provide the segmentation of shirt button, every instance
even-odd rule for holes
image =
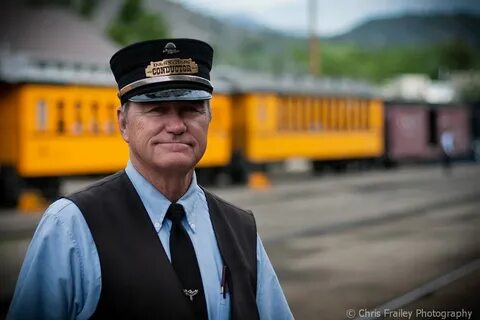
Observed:
[[[195,224],[191,224],[191,227],[194,228],[195,228]]]
[[[154,222],[154,226],[157,231],[158,232],[160,228],[160,223],[156,222],[155,224]]]

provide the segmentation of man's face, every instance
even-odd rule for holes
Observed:
[[[186,173],[194,167],[204,154],[207,143],[207,136],[210,119],[209,101],[172,101],[139,103],[129,102],[126,112],[119,111],[118,115],[122,136],[129,145],[131,161],[136,161],[144,168],[148,170]]]

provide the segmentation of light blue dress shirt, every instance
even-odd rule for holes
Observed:
[[[99,259],[96,247],[90,231],[82,214],[76,205],[67,199],[60,199],[52,204],[46,211],[39,224],[28,249],[19,277],[7,319],[88,319],[94,312],[100,297],[101,287],[101,272]],[[184,206],[186,213],[183,223],[192,241],[197,257],[205,291],[209,319],[230,319],[230,299],[229,294],[224,298],[220,291],[221,275],[223,264],[209,215],[205,194],[197,184],[195,174],[190,187],[178,202]],[[257,234],[257,305],[261,319],[293,319],[292,315],[278,280],[260,239]],[[171,221],[163,218],[171,202],[151,184],[128,162],[125,170],[138,193],[166,252],[170,260],[169,239]]]

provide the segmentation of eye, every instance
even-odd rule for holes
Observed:
[[[185,103],[183,107],[182,108],[182,112],[187,113],[198,113],[202,114],[205,113],[205,109],[206,109],[203,101],[190,101],[186,103]]]
[[[146,113],[163,114],[167,112],[168,110],[169,109],[162,106],[154,106],[156,107],[149,108],[146,112]]]

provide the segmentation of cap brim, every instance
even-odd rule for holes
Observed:
[[[165,90],[148,93],[133,96],[127,99],[133,102],[145,102],[166,101],[189,100],[208,100],[212,98],[212,94],[204,90],[182,89],[167,89]]]

